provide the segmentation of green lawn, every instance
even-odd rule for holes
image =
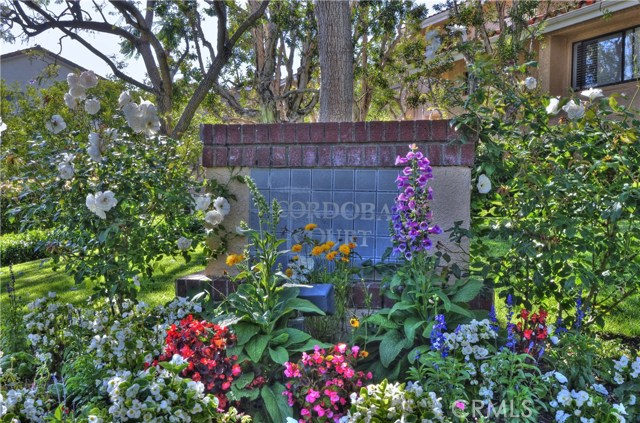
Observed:
[[[13,266],[13,270],[16,277],[16,294],[30,301],[45,295],[50,291],[56,292],[61,300],[74,304],[82,304],[93,291],[88,287],[75,285],[72,278],[62,270],[53,271],[51,260],[38,260]],[[141,291],[139,295],[140,300],[153,305],[164,303],[171,300],[174,296],[174,282],[179,277],[203,270],[205,257],[202,248],[192,255],[191,263],[186,264],[183,258],[165,258],[159,263],[160,267],[164,266],[164,271],[158,270],[152,279],[141,280]],[[10,275],[9,266],[0,267],[0,304],[5,304],[7,297],[6,290]]]

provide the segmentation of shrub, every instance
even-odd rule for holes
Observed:
[[[0,255],[3,265],[17,264],[29,261],[40,259],[47,257],[46,245],[50,238],[50,232],[42,230],[31,230],[23,233],[5,233],[0,238]]]

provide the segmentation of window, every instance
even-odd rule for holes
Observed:
[[[587,88],[609,85],[634,80],[640,78],[640,26],[637,27],[592,39],[575,43],[573,47],[573,64],[572,87],[577,90]]]

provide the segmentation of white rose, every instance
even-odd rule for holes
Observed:
[[[119,108],[121,109],[128,104],[132,102],[132,98],[129,92],[127,91],[123,91],[120,95],[118,100]]]
[[[73,110],[75,110],[77,108],[78,104],[75,97],[74,97],[69,93],[65,93],[64,97],[64,101],[67,107],[68,107]]]
[[[582,91],[580,95],[587,97],[592,101],[596,99],[604,96],[603,93],[601,89],[594,88],[590,88],[590,89]]]
[[[210,194],[206,194],[206,195],[194,197],[194,200],[196,204],[195,210],[198,211],[206,211],[211,203],[211,198]]]
[[[67,82],[70,88],[73,88],[78,86],[79,84],[79,76],[74,73],[69,73],[67,76]]]
[[[524,86],[529,90],[534,90],[537,86],[537,80],[533,77],[527,77],[524,81]]]
[[[558,108],[560,102],[559,98],[550,98],[549,103],[549,104],[546,108],[547,115],[548,114],[553,115],[557,115],[559,111]]]
[[[74,169],[72,165],[68,163],[60,163],[58,166],[59,175],[61,179],[68,180],[72,179],[74,175]]]
[[[160,123],[155,105],[148,101],[142,101],[139,107],[141,116],[140,120],[141,131],[139,132],[144,132],[147,136],[151,136],[157,134],[160,130]]]
[[[6,130],[7,128],[6,124],[3,122],[1,116],[0,119],[0,134]]]
[[[223,197],[219,197],[214,200],[214,206],[217,211],[224,216],[228,215],[230,211],[230,205],[228,201],[224,198]]]
[[[179,250],[184,251],[188,250],[191,246],[192,242],[192,240],[184,237],[180,237],[177,241],[177,246]]]
[[[584,116],[585,109],[583,105],[579,103],[576,103],[573,99],[561,108],[567,113],[568,119],[573,120],[579,119]]]
[[[95,197],[95,201],[96,207],[104,211],[108,211],[117,205],[117,201],[115,195],[112,191],[108,190],[108,191],[96,193]]]
[[[128,102],[130,103],[125,104],[122,109],[126,120],[130,128],[136,132],[142,132],[141,121],[141,112],[137,104],[133,102]]]
[[[478,192],[482,194],[486,194],[491,191],[492,186],[490,180],[485,174],[481,174],[478,178],[477,186]]]
[[[66,153],[62,153],[61,157],[62,161],[62,163],[67,163],[67,164],[73,161],[75,157],[75,154]]]
[[[66,124],[62,117],[59,115],[53,115],[50,120],[45,125],[47,129],[51,132],[55,134],[57,134],[64,130],[66,128]]]
[[[95,87],[98,83],[98,78],[93,71],[89,70],[88,71],[82,72],[78,79],[78,83],[85,88],[90,88]]]
[[[95,99],[90,99],[86,100],[85,105],[84,107],[86,112],[91,115],[95,115],[100,109],[100,104],[99,100]]]
[[[92,160],[96,162],[102,162],[102,150],[103,149],[102,142],[100,138],[99,134],[94,132],[89,133],[89,145],[87,151]]]
[[[205,221],[212,226],[216,226],[222,222],[224,218],[224,217],[221,213],[216,210],[212,210],[212,211],[207,212],[205,216]]]
[[[84,99],[86,96],[86,88],[80,85],[75,85],[77,86],[70,87],[69,94],[76,99]]]

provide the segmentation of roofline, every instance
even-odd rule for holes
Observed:
[[[612,0],[604,1],[594,3],[594,4],[570,11],[552,18],[549,18],[543,21],[544,25],[541,32],[544,34],[559,30],[593,19],[602,17],[606,13],[611,13],[634,7],[640,6],[640,0]]]
[[[88,69],[73,62],[49,50],[44,48],[37,44],[36,46],[23,49],[1,55],[0,56],[0,61],[23,55],[27,55],[30,53],[42,54],[44,56],[48,56],[55,60],[55,61],[63,63],[70,67],[83,71],[87,71]]]
[[[421,28],[425,28],[445,21],[450,18],[450,9],[447,9],[443,11],[428,17],[424,19],[421,23]]]

